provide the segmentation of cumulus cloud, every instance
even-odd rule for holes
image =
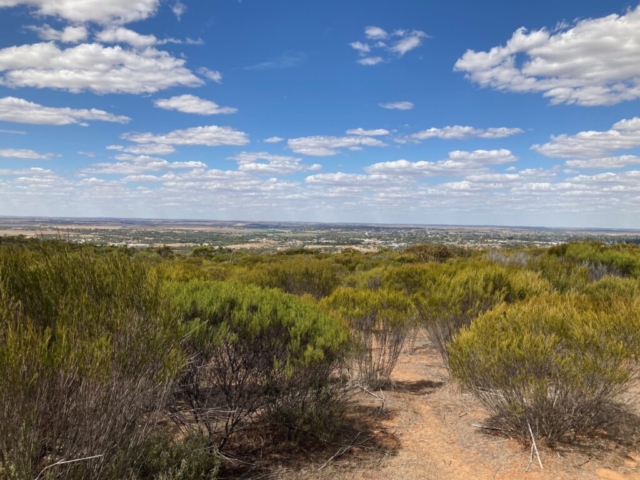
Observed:
[[[0,149],[0,157],[5,158],[12,158],[29,160],[46,159],[51,158],[52,154],[41,154],[32,150],[26,149]]]
[[[78,43],[87,39],[88,35],[88,31],[86,27],[82,26],[70,26],[66,27],[61,31],[59,31],[46,24],[42,26],[28,26],[27,28],[36,32],[41,39],[48,41],[59,41],[63,43]]]
[[[414,104],[412,102],[406,101],[399,101],[401,102],[397,102],[381,103],[380,105],[382,108],[394,110],[410,110],[414,108]]]
[[[192,145],[215,146],[228,145],[239,146],[248,144],[249,140],[247,134],[229,127],[211,126],[202,126],[181,130],[177,130],[164,134],[142,133],[132,133],[124,134],[122,138],[136,143],[147,144],[172,145]]]
[[[193,95],[186,94],[184,95],[176,96],[166,99],[159,99],[154,102],[156,107],[168,110],[174,110],[187,113],[203,115],[232,114],[237,112],[237,108],[227,107],[221,107],[217,104],[211,101],[203,99]]]
[[[122,27],[111,27],[96,34],[95,39],[102,43],[122,43],[130,45],[137,48],[145,48],[155,45],[159,43],[158,39],[153,35],[143,35],[129,29]]]
[[[216,83],[221,84],[223,79],[222,74],[218,71],[211,70],[207,68],[203,67],[202,67],[198,69],[198,73],[199,73],[204,76],[208,79],[213,81]]]
[[[389,34],[383,29],[379,27],[373,26],[369,26],[365,28],[365,35],[367,39],[372,40],[384,40],[388,38]]]
[[[373,26],[365,27],[365,42],[359,41],[351,42],[349,45],[357,52],[359,56],[364,57],[357,60],[360,65],[369,66],[373,66],[403,56],[407,53],[421,46],[424,39],[429,36],[424,32],[417,30],[410,30],[400,29],[390,33],[379,27]]]
[[[94,22],[102,24],[115,23],[122,24],[145,19],[154,15],[159,5],[159,0],[35,0],[0,0],[0,8],[14,7],[20,5],[32,6],[36,14],[44,16],[55,16],[73,22]]]
[[[564,134],[557,136],[552,136],[551,141],[543,145],[535,144],[532,149],[546,156],[556,158],[570,158],[574,157],[583,159],[605,157],[618,150],[627,150],[640,147],[640,116],[635,118],[618,121],[609,131],[584,131],[572,136]]]
[[[362,128],[356,128],[358,129],[353,129],[346,131],[347,135],[370,136],[384,136],[390,133],[387,129],[376,129],[366,130]]]
[[[595,158],[584,160],[570,160],[566,162],[566,166],[574,168],[593,169],[611,169],[609,168],[618,169],[633,165],[640,165],[640,157],[633,155],[623,155],[621,156]]]
[[[431,128],[406,136],[407,140],[419,142],[431,138],[436,138],[448,140],[453,139],[464,139],[474,137],[489,139],[493,139],[502,138],[522,133],[524,131],[519,128],[509,128],[503,127],[483,129],[479,129],[472,127],[455,125],[457,126],[448,126],[441,128]]]
[[[339,154],[339,149],[346,148],[354,149],[360,147],[385,147],[387,144],[377,139],[365,136],[338,137],[330,136],[313,136],[311,137],[303,137],[288,140],[288,147],[293,151],[300,154],[312,156],[331,156]]]
[[[111,145],[106,148],[109,150],[114,150],[133,154],[138,155],[164,155],[171,154],[175,152],[175,148],[170,145],[150,144],[139,144],[137,145],[124,146],[116,145]]]
[[[267,143],[279,143],[285,140],[284,139],[284,138],[273,136],[274,137],[270,137],[264,140]]]
[[[320,164],[306,165],[300,163],[302,159],[289,156],[273,155],[266,152],[242,152],[228,159],[237,161],[239,171],[261,175],[268,175],[289,174],[312,170],[318,170],[322,168]]]
[[[356,61],[361,65],[368,66],[374,66],[383,62],[384,61],[382,57],[378,56],[376,57],[368,57],[362,58]]]
[[[124,124],[129,122],[131,118],[116,115],[97,109],[79,109],[48,107],[31,102],[23,99],[12,97],[0,98],[0,121],[29,124],[50,125],[58,125],[83,124],[88,121],[102,121],[120,123]]]
[[[184,4],[179,0],[177,0],[177,1],[172,7],[172,11],[179,21],[180,19],[181,21],[181,17],[186,13],[187,9],[186,5]]]
[[[178,169],[203,169],[208,166],[201,162],[192,161],[186,162],[169,162],[164,159],[141,155],[141,156],[122,154],[115,157],[120,162],[107,162],[94,164],[89,168],[80,171],[81,175],[96,174],[108,174],[131,175],[147,172]]]
[[[119,46],[105,47],[99,44],[82,44],[74,48],[61,49],[53,43],[38,43],[38,44],[10,47],[0,50],[0,73],[4,71],[4,77],[0,77],[0,85],[11,87],[28,87],[62,89],[76,93],[89,90],[99,94],[114,93],[152,93],[175,86],[197,87],[204,83],[184,66],[186,61],[172,56],[168,53],[151,48],[147,48],[141,51],[130,51]]]
[[[450,151],[448,159],[437,161],[424,161],[412,162],[404,160],[376,163],[364,169],[371,174],[410,176],[413,175],[426,176],[449,175],[466,175],[477,171],[487,165],[500,165],[517,161],[517,157],[508,150],[503,149],[499,150],[477,150],[472,152],[464,151]]]
[[[609,105],[640,98],[640,6],[622,15],[615,14],[599,18],[581,20],[571,28],[567,27],[551,32],[545,29],[529,31],[524,28],[518,29],[504,46],[497,46],[486,52],[469,50],[455,63],[455,70],[464,72],[469,80],[483,87],[489,87],[501,91],[540,93],[550,99],[551,104],[576,104],[584,106]]]

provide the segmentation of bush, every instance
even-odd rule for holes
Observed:
[[[490,264],[479,263],[475,265],[462,267],[455,265],[441,271],[438,276],[430,278],[423,290],[413,297],[416,307],[432,341],[434,342],[446,365],[448,362],[448,346],[460,329],[470,324],[474,318],[498,304],[505,302],[510,303],[551,291],[550,285],[535,273],[515,268],[508,268]]]
[[[583,296],[570,297],[550,296],[514,305],[502,305],[482,315],[456,337],[450,347],[450,367],[453,377],[474,394],[494,415],[497,423],[510,434],[528,438],[530,426],[536,436],[552,444],[562,440],[569,434],[587,434],[611,421],[610,408],[630,386],[634,378],[640,339],[640,304],[612,300],[607,304],[596,304]]]
[[[415,324],[415,315],[411,304],[407,297],[399,292],[384,290],[373,291],[350,288],[341,288],[322,303],[328,308],[345,319],[357,343],[352,370],[359,381],[374,388],[385,386],[390,383],[392,372],[405,343]]]
[[[45,477],[71,479],[122,478],[138,460],[137,448],[145,442],[153,430],[153,415],[162,405],[171,380],[183,360],[177,347],[175,323],[159,294],[159,282],[147,268],[120,252],[98,253],[89,248],[44,243],[31,251],[12,247],[0,248],[0,470],[13,471],[12,478],[31,479],[58,461],[98,456],[91,460],[49,468]]]
[[[300,296],[307,294],[319,299],[329,296],[340,285],[340,269],[337,265],[330,261],[307,258],[292,257],[294,258],[280,257],[279,262],[269,264],[254,268],[241,278],[245,283],[251,283],[268,288],[277,288],[288,293]]]
[[[233,433],[244,422],[256,418],[259,413],[286,411],[290,422],[295,423],[292,412],[300,419],[312,408],[331,399],[333,373],[341,363],[347,344],[347,333],[340,321],[324,313],[314,303],[274,290],[268,290],[231,283],[196,282],[169,284],[167,288],[182,316],[189,332],[185,347],[190,357],[190,362],[180,381],[180,389],[173,407],[174,419],[185,428],[194,422],[210,437],[210,449],[222,450]]]

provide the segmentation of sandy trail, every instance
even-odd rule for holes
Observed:
[[[514,440],[489,434],[473,425],[481,424],[487,415],[482,408],[471,396],[460,393],[449,381],[447,372],[436,352],[425,344],[420,345],[402,356],[393,376],[397,386],[396,390],[384,392],[389,418],[383,421],[381,428],[397,437],[399,447],[377,460],[365,461],[355,452],[350,459],[348,454],[320,472],[316,468],[272,477],[279,478],[385,480],[389,479],[464,480],[474,479],[503,480],[529,479],[534,480],[602,479],[615,480],[640,480],[640,454],[625,451],[614,445],[596,455],[565,449],[561,452],[540,448],[544,470],[540,468],[535,459],[526,473],[530,450]],[[373,405],[381,403],[367,394],[362,394],[362,402]]]

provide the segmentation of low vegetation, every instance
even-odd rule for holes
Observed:
[[[221,248],[199,247],[186,257],[167,248],[144,250],[5,238],[0,243],[0,480],[69,479],[192,480],[230,476],[238,465],[256,466],[267,444],[295,446],[310,456],[309,445],[329,445],[332,433],[359,414],[349,399],[357,389],[384,398],[381,390],[395,388],[392,374],[400,356],[417,333],[425,332],[462,391],[476,396],[491,415],[491,427],[528,443],[532,437],[552,447],[587,438],[619,421],[619,412],[633,409],[631,390],[636,387],[640,349],[640,247],[577,242],[546,249],[474,251],[438,245],[417,245],[402,251],[320,253],[304,249],[262,255],[234,252]],[[253,440],[262,445],[238,460],[238,446]]]

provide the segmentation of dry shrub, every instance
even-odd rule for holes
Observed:
[[[611,417],[612,408],[629,388],[635,377],[640,338],[640,304],[636,301],[612,300],[596,303],[584,296],[574,297],[549,296],[510,306],[502,305],[484,314],[458,335],[450,347],[450,368],[454,377],[469,390],[495,415],[494,422],[510,434],[526,439],[529,435],[529,425],[536,436],[552,444],[567,439],[568,435],[588,434],[599,428],[604,428],[615,419]]]
[[[391,375],[406,342],[415,328],[415,314],[411,303],[405,295],[400,292],[388,290],[362,290],[351,288],[340,288],[324,302],[325,306],[346,320],[356,344],[351,370],[359,382],[374,388],[382,387],[390,383]]]

